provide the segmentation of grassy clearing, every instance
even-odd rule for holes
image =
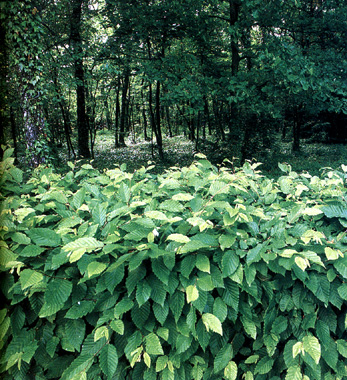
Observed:
[[[172,166],[188,166],[193,162],[195,153],[200,152],[204,153],[212,163],[216,165],[221,164],[224,158],[231,160],[236,168],[241,165],[240,160],[239,147],[232,145],[228,142],[219,142],[214,139],[200,140],[198,152],[194,143],[188,140],[183,135],[164,139],[165,160],[161,161],[158,156],[156,146],[139,138],[136,142],[127,139],[125,148],[115,148],[113,132],[105,130],[97,133],[92,164],[100,170],[126,164],[126,170],[131,172],[149,164],[155,164],[155,172],[160,173]],[[313,175],[318,175],[326,168],[336,169],[343,164],[347,164],[347,146],[340,144],[328,144],[302,142],[302,150],[297,153],[292,152],[291,142],[282,142],[278,137],[275,141],[272,149],[254,153],[254,159],[263,165],[259,167],[263,174],[275,179],[282,174],[278,166],[278,162],[290,164],[294,171],[301,172],[306,171]],[[60,149],[58,153],[59,158],[55,164],[57,171],[62,172],[69,170],[67,165],[68,159],[65,149]],[[21,159],[21,166],[25,168],[25,163]],[[80,163],[86,162],[83,159]]]

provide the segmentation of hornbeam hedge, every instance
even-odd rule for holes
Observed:
[[[346,165],[339,171],[328,171],[320,178],[305,173],[297,174],[287,165],[280,165],[284,175],[276,182],[262,175],[255,164],[247,163],[240,169],[216,168],[201,155],[197,155],[197,161],[188,168],[172,168],[161,175],[152,175],[150,166],[128,174],[123,167],[107,170],[101,173],[86,163],[79,169],[70,163],[71,171],[62,176],[47,168],[38,168],[26,183],[22,185],[22,172],[15,166],[8,150],[2,164],[1,249],[2,290],[7,300],[0,313],[0,336],[2,344],[1,369],[3,379],[70,380],[102,379],[161,380],[241,379],[248,380],[328,380],[347,379],[347,242]]]

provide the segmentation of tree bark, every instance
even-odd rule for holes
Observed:
[[[127,118],[128,98],[128,92],[129,84],[130,72],[129,68],[126,68],[124,74],[124,78],[122,90],[121,109],[120,118],[119,139],[119,145],[124,147],[126,145],[125,142],[125,127]]]
[[[87,158],[91,157],[88,140],[88,126],[86,112],[85,89],[84,67],[83,66],[82,49],[81,26],[81,22],[82,6],[83,0],[72,0],[72,8],[73,10],[71,20],[71,40],[73,49],[74,65],[76,85],[77,111],[77,120],[78,142],[78,153],[80,157]]]

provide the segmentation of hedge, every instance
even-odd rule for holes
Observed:
[[[0,313],[1,372],[4,379],[71,380],[101,379],[164,380],[238,379],[251,380],[328,380],[347,379],[347,306],[347,244],[346,165],[336,171],[328,170],[320,177],[292,171],[290,165],[280,164],[283,174],[277,181],[269,179],[258,170],[258,164],[247,163],[241,168],[234,169],[226,161],[225,166],[215,167],[200,154],[189,168],[173,167],[161,175],[151,174],[151,166],[129,174],[123,166],[100,172],[87,163],[78,168],[70,162],[71,172],[59,176],[51,168],[39,167],[23,185],[22,171],[13,166],[12,151],[7,150],[0,168],[2,201],[0,214],[2,290],[7,301]]]

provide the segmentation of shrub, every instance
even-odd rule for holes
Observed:
[[[151,380],[250,379],[330,380],[347,378],[346,306],[347,294],[347,268],[346,243],[347,211],[345,195],[346,167],[339,171],[330,171],[321,178],[293,172],[289,165],[279,165],[284,172],[277,182],[268,179],[249,163],[234,171],[212,166],[201,154],[189,168],[172,168],[162,175],[150,175],[150,168],[143,168],[131,174],[117,168],[100,173],[87,163],[78,170],[70,163],[71,171],[64,176],[58,175],[48,168],[38,168],[26,184],[20,186],[20,173],[12,164],[7,154],[1,168],[10,182],[2,191],[6,196],[1,205],[1,266],[4,277],[1,287],[9,303],[0,312],[0,334],[3,347],[1,370],[5,379],[137,379]]]

